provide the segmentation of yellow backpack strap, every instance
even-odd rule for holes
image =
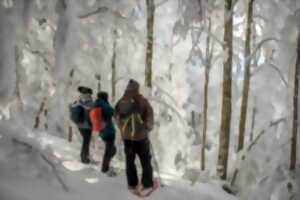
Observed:
[[[122,132],[124,132],[129,121],[131,119],[130,116],[126,118],[124,122],[124,124],[122,128]]]
[[[137,115],[137,118],[140,124],[143,124],[144,122],[139,112]]]
[[[135,117],[133,113],[131,116],[131,122],[132,128],[131,137],[133,138],[135,134],[135,120],[134,119]]]

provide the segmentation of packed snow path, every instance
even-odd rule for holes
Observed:
[[[117,177],[108,177],[100,172],[100,165],[84,165],[79,162],[79,156],[80,144],[75,142],[69,143],[65,140],[55,137],[46,135],[40,138],[40,143],[44,146],[50,147],[53,151],[54,156],[58,159],[57,167],[59,168],[61,178],[69,190],[65,192],[57,180],[53,179],[49,183],[38,179],[33,179],[29,177],[25,178],[12,178],[10,175],[6,180],[1,180],[0,187],[0,191],[6,191],[1,198],[1,200],[60,200],[93,200],[97,199],[108,200],[128,200],[141,199],[131,194],[127,189],[126,178],[123,170],[119,173]],[[206,184],[198,183],[193,186],[187,181],[175,179],[171,176],[167,177],[164,173],[164,184],[167,186],[158,188],[148,199],[159,200],[169,199],[174,200],[234,200],[237,199],[229,195],[213,184]],[[101,160],[101,155],[96,159]]]

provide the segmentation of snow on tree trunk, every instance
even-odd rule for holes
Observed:
[[[221,124],[219,142],[218,164],[217,169],[217,174],[221,179],[225,180],[227,177],[227,168],[229,148],[230,136],[231,111],[231,93],[232,71],[232,39],[233,35],[232,28],[233,24],[232,9],[232,0],[226,0],[225,5],[225,9],[224,13],[225,17],[224,32],[224,42],[227,44],[223,46],[225,51],[227,51],[228,55],[223,67],[224,68],[223,77],[223,86],[222,109]]]
[[[294,88],[293,107],[293,120],[292,135],[291,146],[290,165],[290,170],[294,170],[296,165],[297,151],[297,141],[298,121],[298,94],[299,86],[300,66],[300,26],[299,28],[298,38],[297,47],[297,59],[295,67],[295,71]]]
[[[250,73],[251,59],[247,59],[251,53],[250,49],[251,39],[251,30],[253,18],[253,6],[254,0],[250,0],[248,4],[248,13],[246,29],[246,33],[245,50],[244,54],[245,66],[245,72],[243,84],[243,91],[241,109],[239,126],[238,147],[237,152],[238,152],[243,149],[244,145],[244,141],[245,129],[247,112],[248,100],[249,89],[250,79]]]
[[[147,87],[152,88],[152,67],[153,49],[153,37],[154,21],[154,17],[155,9],[154,0],[146,0],[147,8],[147,39],[146,56],[146,60],[145,79],[145,83]]]

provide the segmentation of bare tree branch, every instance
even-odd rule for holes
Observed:
[[[287,85],[288,87],[288,83],[285,79],[282,73],[278,67],[273,64],[269,64],[270,67],[274,69],[274,70],[278,72],[278,74],[286,87]]]
[[[252,53],[253,54],[251,54],[246,58],[245,62],[252,59],[256,54],[257,52],[266,42],[271,41],[278,41],[276,42],[280,41],[276,38],[267,38],[265,39],[258,43],[258,44],[254,49]]]
[[[261,137],[261,136],[265,134],[267,130],[268,129],[274,126],[276,126],[280,123],[287,120],[286,119],[285,117],[283,118],[281,118],[274,121],[271,121],[269,125],[266,129],[264,129],[260,132],[249,146],[248,145],[247,152],[249,152],[252,148],[257,142]]]

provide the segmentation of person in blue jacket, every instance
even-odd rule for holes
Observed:
[[[80,157],[81,157],[81,162],[85,164],[89,164],[90,162],[89,148],[91,139],[92,131],[92,130],[87,123],[86,119],[90,110],[92,107],[93,103],[92,96],[91,96],[93,92],[90,88],[82,86],[78,86],[78,91],[80,94],[79,99],[76,101],[71,105],[72,113],[71,120],[76,124],[83,139],[82,141]]]
[[[97,98],[95,102],[93,104],[92,109],[97,107],[101,107],[103,119],[107,122],[106,126],[103,130],[99,132],[99,135],[105,144],[105,151],[103,157],[102,166],[101,171],[109,176],[113,176],[117,175],[113,168],[110,167],[110,162],[116,153],[115,138],[116,130],[113,123],[112,118],[114,114],[114,110],[112,106],[109,104],[108,99],[108,94],[105,92],[101,92],[97,93]],[[89,126],[92,127],[92,125],[90,119],[89,120]]]

